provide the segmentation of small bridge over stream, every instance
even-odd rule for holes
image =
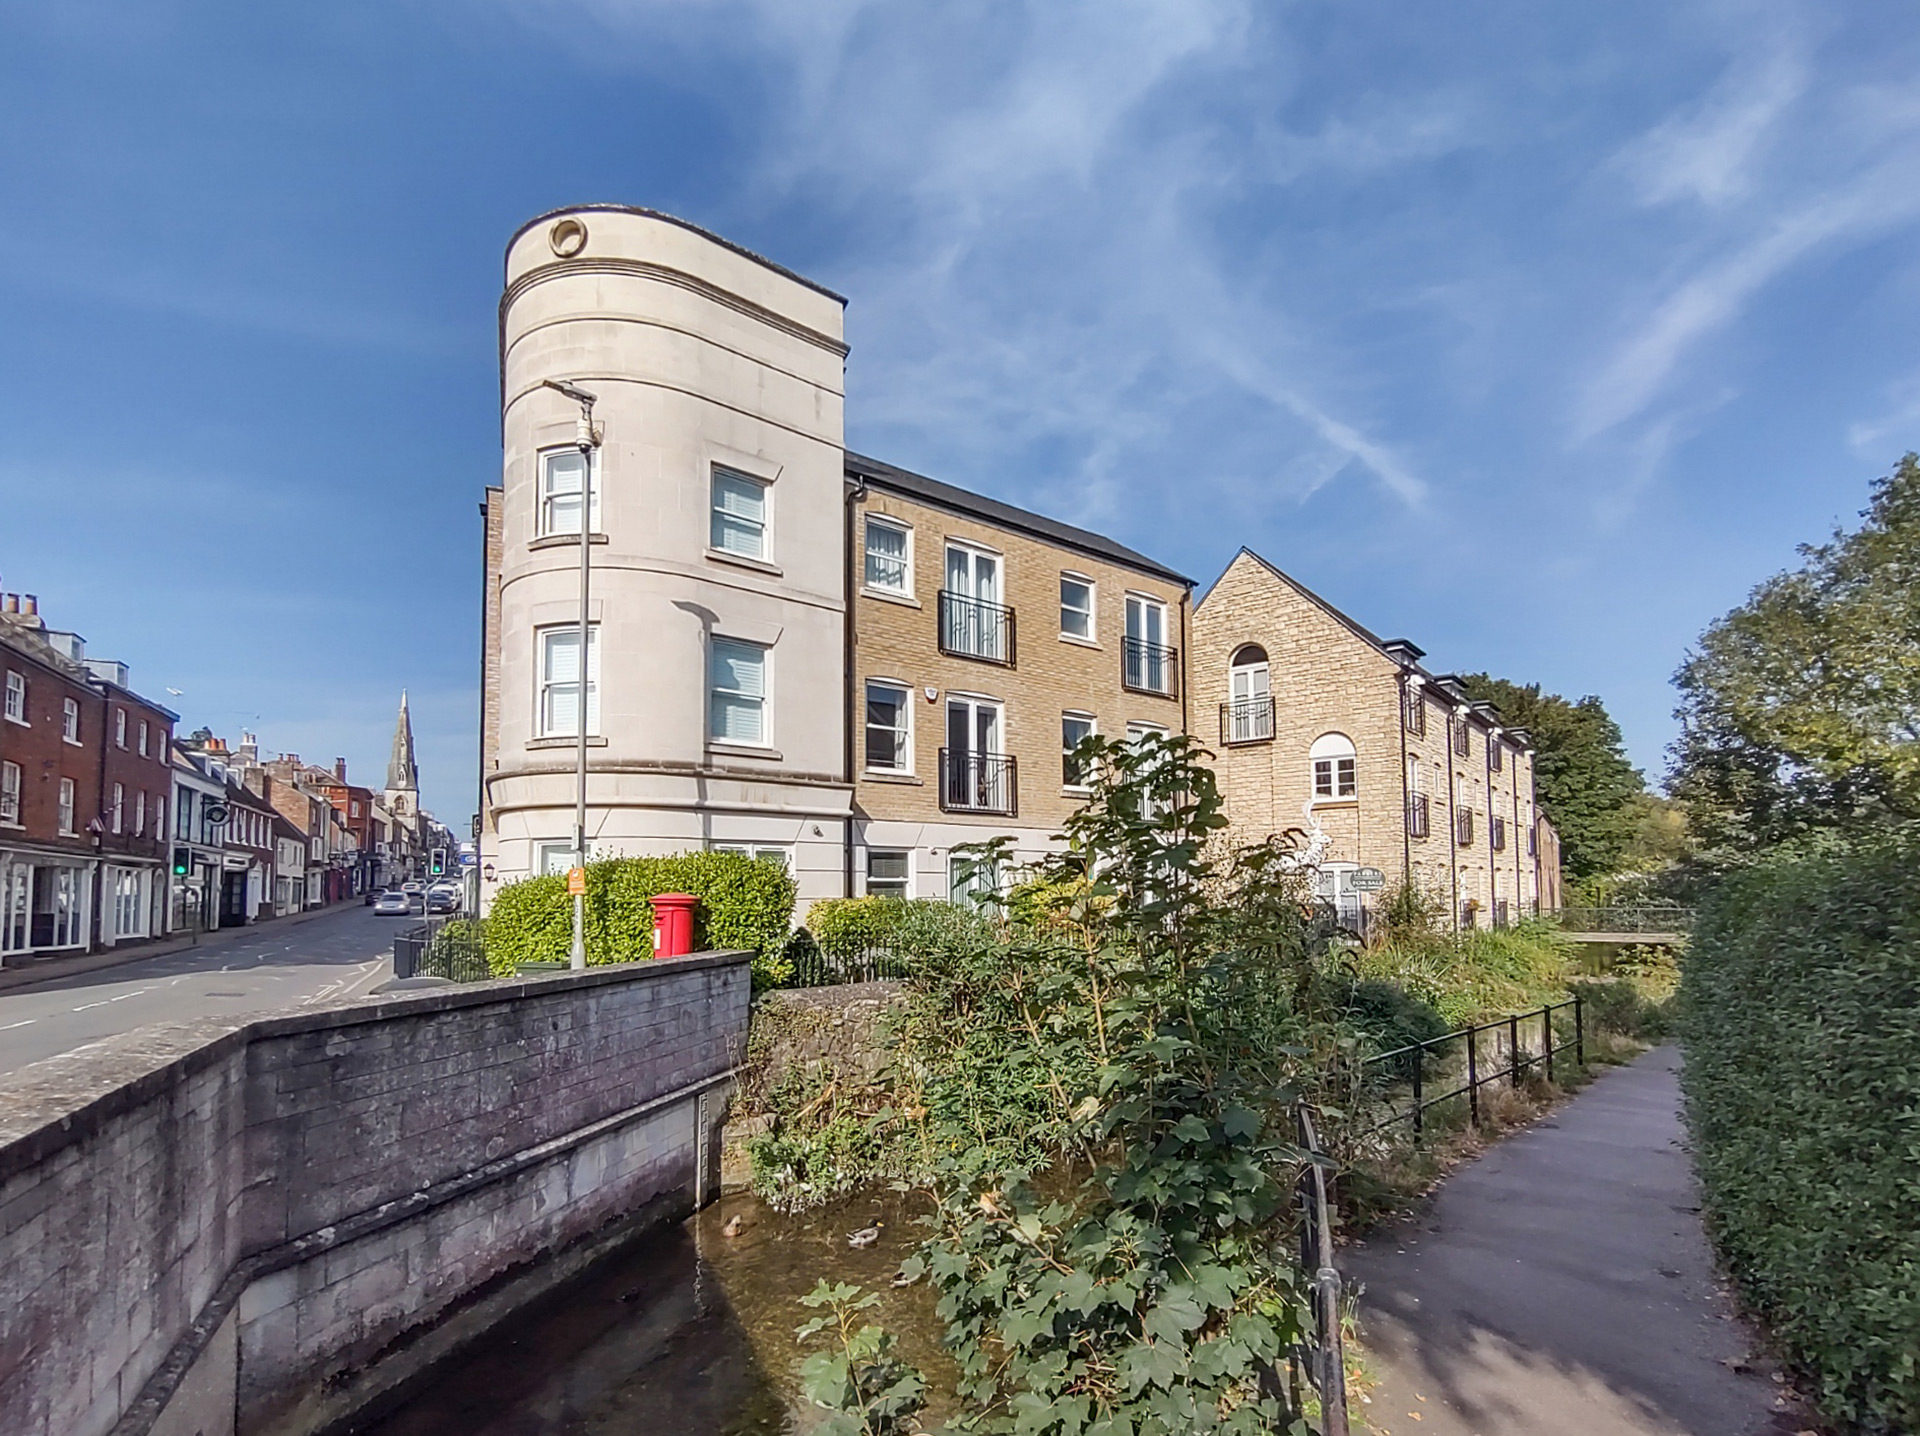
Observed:
[[[1676,905],[1618,905],[1591,907],[1566,907],[1541,914],[1556,922],[1569,939],[1581,943],[1663,946],[1675,946],[1685,941],[1693,926],[1694,910]]]

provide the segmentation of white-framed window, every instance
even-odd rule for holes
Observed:
[[[1095,611],[1095,581],[1085,576],[1071,572],[1062,572],[1060,579],[1060,629],[1062,637],[1073,638],[1093,642],[1096,636]]]
[[[10,670],[6,675],[4,699],[4,716],[6,720],[22,724],[27,724],[26,707],[26,681],[24,676],[18,672]]]
[[[562,625],[538,631],[539,685],[538,734],[542,737],[575,737],[581,732],[581,688],[580,633],[577,625]],[[589,736],[598,734],[599,704],[599,625],[590,623],[586,675],[585,730]]]
[[[767,560],[768,486],[763,481],[717,466],[712,469],[710,545],[713,549],[757,560]]]
[[[768,741],[767,683],[768,651],[764,645],[715,636],[711,642],[709,665],[710,736],[716,741],[764,746]]]
[[[20,817],[20,800],[22,780],[22,770],[18,764],[8,761],[0,761],[0,823],[18,824]]]
[[[1266,650],[1258,644],[1243,644],[1231,655],[1229,675],[1229,703],[1223,728],[1223,742],[1234,743],[1264,741],[1274,737],[1274,716],[1269,659]]]
[[[1350,799],[1357,797],[1357,759],[1353,742],[1343,734],[1328,733],[1315,740],[1310,750],[1313,798],[1317,801],[1332,801]]]
[[[793,862],[790,848],[784,845],[713,842],[709,844],[709,851],[734,853],[759,861],[772,862],[786,871],[792,872]]]
[[[63,698],[62,735],[64,740],[77,746],[81,741],[80,725],[81,720],[79,703],[74,698]]]
[[[583,480],[590,493],[589,532],[599,532],[601,519],[601,488],[597,450],[591,462],[574,446],[543,451],[540,455],[540,491],[537,529],[540,536],[578,534],[581,530],[581,499]]]
[[[149,723],[143,719],[138,725],[137,750],[141,757],[150,756],[150,748]]]
[[[1504,743],[1497,738],[1490,736],[1487,745],[1488,762],[1490,769],[1497,772],[1503,770],[1504,764]]]
[[[567,873],[573,865],[575,853],[574,845],[570,842],[543,842],[536,846],[534,870],[536,875],[545,876]]]
[[[154,802],[153,833],[157,838],[166,836],[166,798],[162,795],[156,795]]]
[[[1002,590],[1002,556],[991,551],[949,540],[945,549],[945,587],[941,601],[941,650],[1003,664],[1011,660],[1012,640],[1011,610],[1000,602]]]
[[[911,557],[911,530],[908,525],[877,515],[868,515],[864,522],[864,586],[875,591],[909,597],[912,590]]]
[[[116,783],[112,785],[111,796],[110,822],[112,833],[119,834],[123,832],[124,812],[124,790],[122,784]]]
[[[58,830],[62,835],[73,835],[75,818],[75,787],[74,780],[67,778],[61,778],[58,787],[58,804],[57,808]]]
[[[138,790],[135,795],[134,836],[145,836],[147,813],[147,795],[145,790]]]
[[[867,680],[865,692],[866,707],[865,766],[869,771],[908,772],[912,771],[911,733],[912,691],[904,685],[884,680]]]
[[[1123,646],[1123,678],[1125,688],[1167,695],[1172,692],[1174,650],[1167,645],[1168,629],[1167,608],[1164,602],[1146,595],[1128,594],[1125,601],[1125,634]]]
[[[1093,714],[1070,711],[1062,714],[1062,779],[1064,787],[1078,791],[1085,791],[1090,786],[1090,777],[1083,760],[1076,757],[1076,750],[1080,744],[1096,732],[1096,721]]]
[[[117,747],[123,749],[127,748],[127,714],[125,708],[115,707],[115,742]]]
[[[866,896],[908,899],[911,894],[911,851],[869,848],[866,852]]]

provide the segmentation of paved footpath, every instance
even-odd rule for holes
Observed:
[[[1601,1077],[1551,1117],[1500,1142],[1447,1179],[1423,1209],[1350,1248],[1341,1264],[1350,1281],[1365,1285],[1359,1304],[1364,1338],[1380,1381],[1368,1404],[1354,1403],[1355,1428],[1399,1436],[1752,1436],[1797,1431],[1811,1423],[1772,1410],[1779,1388],[1762,1372],[1737,1374],[1724,1362],[1751,1354],[1751,1338],[1716,1287],[1679,1113],[1678,1051],[1665,1046]]]
[[[302,920],[282,919],[207,936],[200,946],[158,953],[89,972],[59,976],[0,993],[0,1074],[137,1027],[221,1015],[248,1017],[365,991],[389,976],[392,938],[407,920],[376,917],[369,908],[356,902]]]

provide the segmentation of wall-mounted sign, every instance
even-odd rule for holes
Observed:
[[[1385,875],[1379,868],[1359,867],[1352,872],[1350,880],[1350,889],[1357,893],[1376,893],[1384,890],[1386,884]]]

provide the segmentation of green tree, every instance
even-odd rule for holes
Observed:
[[[1575,702],[1543,691],[1539,684],[1522,685],[1481,673],[1462,676],[1462,681],[1475,699],[1494,703],[1508,724],[1529,731],[1535,746],[1535,780],[1538,797],[1561,838],[1564,873],[1577,882],[1618,872],[1641,825],[1645,780],[1626,758],[1621,731],[1598,696],[1588,695]]]
[[[1856,829],[1920,814],[1920,547],[1920,458],[1909,452],[1891,474],[1875,482],[1862,525],[1851,533],[1838,528],[1827,544],[1801,547],[1802,566],[1767,580],[1740,606],[1710,626],[1677,672],[1682,730],[1672,749],[1672,792],[1686,803],[1696,831],[1707,846],[1724,854],[1750,852],[1813,829]]]

